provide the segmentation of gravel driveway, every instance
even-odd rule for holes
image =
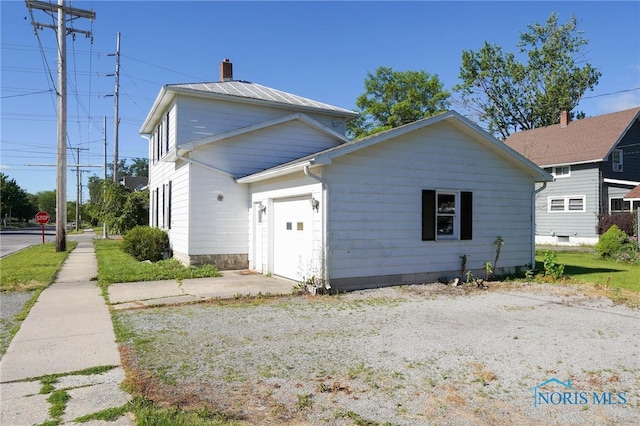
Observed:
[[[129,375],[144,395],[159,402],[187,407],[206,403],[236,419],[252,424],[388,424],[411,425],[438,424],[466,425],[471,424],[640,424],[640,311],[613,304],[609,299],[585,296],[578,287],[525,284],[496,284],[485,290],[430,284],[354,292],[330,297],[289,296],[280,298],[252,299],[118,312],[115,318],[136,336],[121,347],[127,366],[136,373]],[[536,387],[553,378],[558,381]]]

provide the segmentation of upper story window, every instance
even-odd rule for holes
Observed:
[[[553,167],[551,173],[553,177],[557,178],[561,178],[570,177],[571,173],[571,169],[570,166],[562,166],[558,167]]]
[[[615,172],[623,172],[623,151],[620,149],[614,149],[612,153],[612,170]]]
[[[154,164],[170,150],[170,115],[168,111],[161,121],[160,121],[152,135],[151,141],[152,147],[151,146],[152,159]]]

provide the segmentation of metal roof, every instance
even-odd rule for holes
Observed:
[[[354,117],[358,114],[353,111],[313,100],[251,82],[239,80],[231,80],[227,81],[202,83],[174,84],[164,86],[169,90],[188,90],[196,93],[220,95],[235,97],[242,99],[249,99],[287,105],[298,108],[302,107],[332,112]]]

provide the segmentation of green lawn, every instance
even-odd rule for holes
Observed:
[[[25,291],[34,290],[45,287],[53,281],[57,272],[66,258],[69,252],[73,250],[77,243],[73,241],[67,241],[67,252],[55,252],[56,247],[55,243],[38,244],[0,259],[0,291]]]
[[[210,265],[199,267],[185,267],[178,261],[174,259],[169,259],[153,263],[138,261],[121,250],[122,240],[100,239],[94,239],[94,245],[98,263],[98,270],[99,284],[103,286],[118,282],[130,282],[172,279],[179,279],[213,277],[217,277],[221,275],[217,269]]]
[[[574,281],[578,283],[584,283],[597,285],[605,287],[620,288],[637,292],[640,292],[640,265],[636,264],[634,265],[607,260],[598,258],[595,253],[586,251],[579,251],[551,250],[557,252],[557,262],[565,265],[565,275],[569,277]],[[536,251],[536,261],[539,268],[542,267],[544,256],[546,249]]]

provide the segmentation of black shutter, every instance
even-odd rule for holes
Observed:
[[[422,190],[422,241],[432,241],[436,239],[435,231],[436,227],[436,194],[435,190]]]
[[[172,204],[172,181],[169,181],[168,186],[168,200],[167,217],[168,215],[167,221],[167,225],[168,229],[171,229],[171,224]]]
[[[460,228],[461,226],[460,239],[463,240],[472,240],[472,224],[473,220],[472,197],[472,192],[461,192],[461,213]]]

